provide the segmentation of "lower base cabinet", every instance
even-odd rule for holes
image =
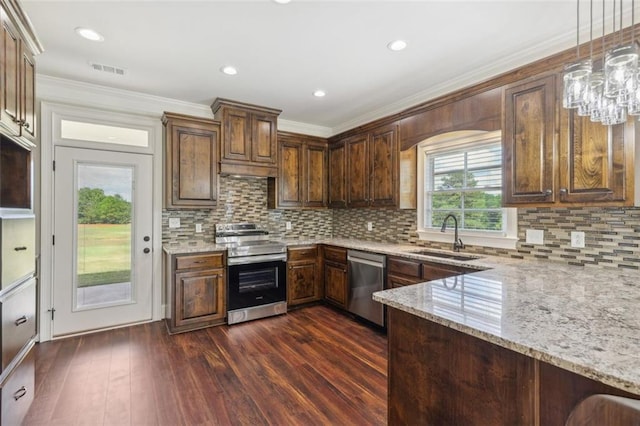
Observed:
[[[400,310],[388,308],[388,342],[389,354],[388,401],[388,424],[477,425],[564,425],[575,406],[588,396],[602,393],[639,399],[640,395],[633,395],[571,372]]]
[[[165,274],[167,293],[167,311],[166,316],[167,326],[170,333],[178,333],[225,323],[226,311],[226,281],[224,253],[199,253],[197,254],[173,255],[165,254]]]
[[[325,300],[341,308],[346,309],[347,305],[347,282],[348,278],[347,271],[347,250],[343,248],[331,246],[323,246],[323,272],[324,280]]]
[[[287,263],[287,306],[292,307],[321,300],[323,295],[319,271],[318,252],[317,246],[312,246],[294,247],[288,248]]]
[[[12,426],[13,425],[20,425],[25,417],[34,399],[35,385],[35,367],[33,350],[29,350],[26,355],[0,386],[0,425]]]

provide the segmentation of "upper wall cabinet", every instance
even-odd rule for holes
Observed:
[[[163,116],[163,123],[165,127],[165,208],[210,208],[215,207],[218,193],[218,174],[217,170],[220,133],[219,123],[206,119],[165,112]]]
[[[332,143],[329,147],[329,207],[334,208],[344,208],[347,204],[346,179],[346,153],[345,140]]]
[[[217,98],[211,106],[215,119],[222,123],[222,138],[220,162],[220,173],[227,174],[266,177],[277,177],[277,118],[281,111],[273,109]]]
[[[268,180],[268,208],[318,208],[327,207],[328,194],[327,161],[327,141],[324,139],[285,133],[278,133],[278,178]]]
[[[504,178],[503,194],[504,204],[508,206],[565,206],[572,205],[633,206],[636,198],[634,194],[634,169],[633,165],[635,138],[635,119],[616,126],[604,126],[590,121],[589,117],[580,117],[573,111],[562,108],[560,96],[562,81],[553,75],[549,75],[508,86],[505,90],[505,111],[503,156]]]
[[[0,131],[7,136],[28,147],[33,146],[37,135],[36,131],[35,68],[34,55],[42,51],[42,47],[33,35],[33,31],[21,11],[14,9],[15,5],[10,2],[0,4],[0,22],[2,30],[1,34],[0,57]]]
[[[355,135],[347,138],[330,147],[330,179],[331,185],[330,206],[343,207],[341,199],[341,183],[344,178],[346,190],[346,207],[385,207],[398,205],[399,184],[398,167],[399,161],[398,134],[398,127],[396,123],[376,128],[369,132]],[[340,151],[344,145],[344,154]],[[334,191],[334,183],[338,189]]]

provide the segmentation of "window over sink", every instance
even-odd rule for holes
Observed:
[[[418,174],[417,178],[418,196],[418,234],[422,240],[441,242],[453,242],[451,232],[441,233],[442,222],[448,214],[453,214],[457,220],[460,237],[465,244],[512,249],[517,245],[517,212],[515,208],[502,208],[502,144],[500,131],[489,132],[483,131],[457,131],[429,138],[418,145]],[[452,221],[447,226],[452,227]]]

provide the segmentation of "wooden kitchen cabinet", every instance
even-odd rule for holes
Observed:
[[[323,246],[323,260],[325,300],[343,309],[346,309],[347,301],[347,250],[341,247],[327,246]]]
[[[318,248],[314,244],[313,246],[294,247],[288,248],[287,264],[287,303],[289,307],[322,300],[322,295],[321,276],[319,272],[319,265]]]
[[[344,179],[346,190],[346,199],[343,204],[347,207],[389,207],[398,206],[399,183],[399,165],[398,128],[397,123],[377,127],[369,132],[353,135],[339,142],[344,145],[344,161],[341,157],[341,145],[330,146],[330,179],[331,185],[330,206],[343,207],[341,197],[341,181]],[[344,178],[341,175],[344,170]]]
[[[220,137],[220,127],[218,122],[206,119],[165,112],[162,119],[165,129],[165,208],[215,208],[218,194],[218,149]]]
[[[225,323],[226,311],[226,279],[224,253],[214,252],[216,253],[165,255],[165,275],[167,294],[167,307],[166,320],[169,333],[177,333]]]
[[[344,208],[347,204],[346,179],[346,148],[344,140],[331,144],[329,147],[329,207],[334,208]]]
[[[461,266],[406,258],[389,256],[387,259],[387,284],[388,288],[394,288],[433,280],[445,278],[478,271],[477,270]]]
[[[220,163],[220,172],[224,174],[243,175],[263,177],[277,177],[277,118],[281,111],[276,109],[269,108],[223,99],[217,98],[211,106],[215,118],[222,123],[222,137]]]
[[[327,143],[325,139],[287,133],[278,135],[278,178],[268,180],[268,208],[320,208],[327,207],[328,200]]]
[[[579,117],[574,110],[562,108],[560,96],[562,83],[554,74],[526,80],[506,87],[504,105],[503,165],[504,169],[503,202],[505,206],[588,206],[592,205],[611,206],[631,206],[638,202],[634,197],[634,172],[633,161],[636,136],[635,120],[629,120],[624,124],[609,126],[591,122],[589,117]]]
[[[24,34],[20,32],[14,20],[11,16],[11,12],[0,6],[0,21],[2,29],[0,51],[0,67],[2,74],[0,81],[0,125],[4,133],[21,142],[31,146],[35,145],[37,125],[36,114],[35,79],[35,63],[34,56],[42,51],[42,47],[32,34]],[[23,23],[22,27],[28,31],[32,31],[31,27]],[[19,16],[24,16],[21,10]]]

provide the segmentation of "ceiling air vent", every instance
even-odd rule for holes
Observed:
[[[117,75],[121,75],[121,76],[125,74],[125,70],[122,68],[117,67],[109,65],[94,63],[90,63],[90,64],[94,70],[103,72]]]

